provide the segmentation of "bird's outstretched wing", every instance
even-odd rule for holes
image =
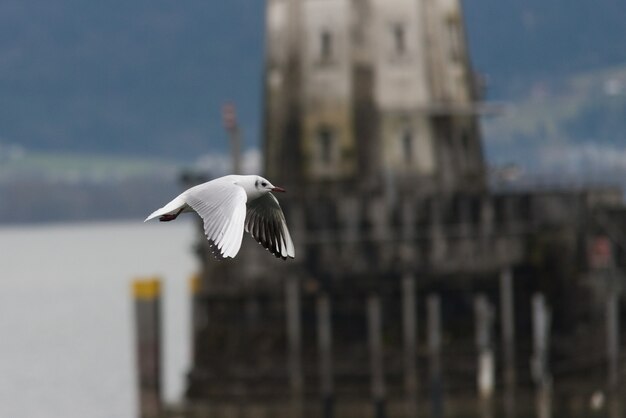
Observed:
[[[264,247],[274,255],[279,258],[286,259],[287,257],[294,258],[295,254],[294,246],[288,230],[284,215],[280,206],[277,200],[270,192],[261,197],[247,203],[247,213],[245,221],[245,230],[249,233]]]
[[[223,181],[214,181],[189,189],[185,195],[185,199],[188,205],[200,215],[204,223],[204,230],[207,238],[211,244],[211,249],[217,258],[233,258],[240,251],[246,215],[246,206],[247,196],[243,188],[231,182]]]

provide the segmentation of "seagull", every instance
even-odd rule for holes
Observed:
[[[203,220],[205,233],[214,254],[218,259],[234,258],[240,250],[244,229],[258,242],[276,257],[284,260],[295,257],[294,245],[287,227],[285,217],[277,199],[271,192],[286,192],[283,188],[273,186],[267,179],[256,175],[227,175],[193,187],[185,191],[163,207],[150,214],[144,222],[158,217],[161,222],[173,221],[183,212],[195,211]]]

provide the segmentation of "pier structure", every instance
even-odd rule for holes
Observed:
[[[372,410],[378,416],[414,416],[428,398],[432,414],[443,414],[443,396],[462,396],[477,391],[473,334],[476,295],[503,315],[497,324],[502,342],[497,372],[506,388],[502,403],[510,413],[518,395],[533,385],[524,355],[531,350],[531,296],[540,291],[551,306],[552,354],[572,367],[564,387],[577,397],[603,381],[590,362],[580,361],[580,353],[597,353],[604,297],[619,286],[605,287],[596,278],[610,267],[595,267],[588,248],[596,238],[606,239],[611,250],[610,270],[619,277],[625,244],[620,231],[626,231],[621,192],[608,188],[491,191],[488,187],[480,133],[481,87],[470,63],[460,3],[456,0],[267,0],[266,39],[264,150],[265,176],[288,191],[279,197],[296,246],[296,259],[283,262],[246,237],[236,260],[215,261],[199,227],[197,251],[203,265],[194,302],[193,364],[188,376],[187,400],[194,410],[220,417],[239,413],[275,417],[328,416],[359,417]],[[480,350],[491,350],[482,339]],[[484,411],[492,410],[485,400]]]

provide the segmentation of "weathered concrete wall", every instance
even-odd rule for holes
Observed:
[[[484,189],[482,149],[475,113],[471,71],[467,56],[460,7],[455,0],[269,0],[267,13],[268,49],[266,80],[266,173],[280,183],[301,181],[312,187],[315,182],[346,181],[356,184],[365,177],[370,184],[392,178],[409,183],[432,183],[432,187],[422,188],[425,194],[437,189],[453,192],[472,186],[475,190]]]

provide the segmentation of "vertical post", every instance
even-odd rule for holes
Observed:
[[[333,388],[332,345],[331,311],[330,300],[327,294],[318,295],[317,302],[318,345],[319,359],[320,389],[322,396],[322,409],[324,418],[333,418],[333,412],[334,403]]]
[[[238,125],[230,133],[230,139],[232,148],[233,160],[233,172],[237,174],[242,174],[242,166],[241,143],[241,132]]]
[[[198,297],[201,287],[201,277],[198,275],[194,275],[189,278],[188,284],[191,298],[191,319],[190,323],[191,327],[191,358],[195,361],[197,349],[196,344],[197,335],[202,329],[206,327],[208,318],[204,315],[199,302]]]
[[[605,280],[605,302],[606,340],[607,374],[608,414],[610,418],[621,417],[621,398],[619,388],[619,325],[619,299],[620,287],[616,275],[615,260],[612,241],[606,236],[599,235],[591,238],[588,249],[588,257],[590,266],[598,273],[602,273]]]
[[[139,404],[139,417],[144,418],[158,418],[162,410],[161,383],[161,335],[160,300],[161,284],[159,279],[151,279],[147,280],[134,280],[133,285],[133,291],[135,310],[135,325]]]
[[[382,333],[381,306],[379,296],[375,295],[370,295],[367,302],[370,357],[371,383],[375,414],[375,418],[384,418],[385,414],[385,408],[384,401],[385,393],[382,346]]]
[[[619,333],[619,301],[618,294],[615,283],[610,283],[606,304],[606,334],[607,356],[608,360],[607,364],[608,368],[607,373],[608,379],[607,383],[609,398],[609,417],[616,418],[621,416],[621,399],[619,387],[619,358],[620,356],[619,343],[620,338]],[[612,282],[616,277],[611,277]]]
[[[441,203],[438,198],[433,197],[430,202],[429,208],[430,228],[429,236],[430,242],[430,251],[429,258],[435,263],[441,260],[444,256],[446,252],[446,238],[443,232],[441,210]]]
[[[551,418],[551,378],[549,374],[548,367],[549,336],[550,330],[551,315],[545,303],[545,297],[538,293],[533,296],[532,300],[533,344],[533,356],[531,360],[531,368],[533,379],[536,385],[537,391],[536,397],[537,413],[538,418]]]
[[[504,401],[505,417],[512,418],[515,416],[515,398],[516,382],[515,359],[514,304],[513,283],[511,267],[502,270],[500,277],[500,304],[501,326],[501,338],[504,361],[504,376],[505,390]]]
[[[407,417],[417,417],[417,388],[418,382],[417,373],[416,350],[417,331],[416,310],[415,283],[415,277],[411,275],[405,275],[402,280],[403,302],[403,324],[404,346],[404,371],[407,412]]]
[[[288,354],[288,366],[289,380],[292,396],[292,412],[290,415],[295,418],[303,417],[303,381],[301,361],[301,341],[300,300],[300,291],[298,277],[289,277],[286,281],[286,302],[287,324]]]
[[[494,385],[494,359],[492,342],[493,310],[484,293],[475,297],[474,304],[476,327],[476,344],[478,355],[477,380],[477,384],[479,399],[480,416],[484,418],[491,418],[493,415],[493,407],[492,400]]]
[[[608,369],[608,383],[609,391],[613,392],[617,389],[619,381],[619,311],[618,298],[616,292],[611,289],[607,297],[606,308],[607,345]]]
[[[241,174],[241,135],[236,113],[236,109],[234,103],[225,103],[222,108],[222,117],[225,129],[228,132],[231,145],[232,161],[232,169],[234,174]]]
[[[432,418],[442,418],[444,413],[443,408],[443,391],[441,361],[441,320],[440,299],[438,295],[429,295],[427,299],[428,347],[430,362],[430,376],[431,390]]]

